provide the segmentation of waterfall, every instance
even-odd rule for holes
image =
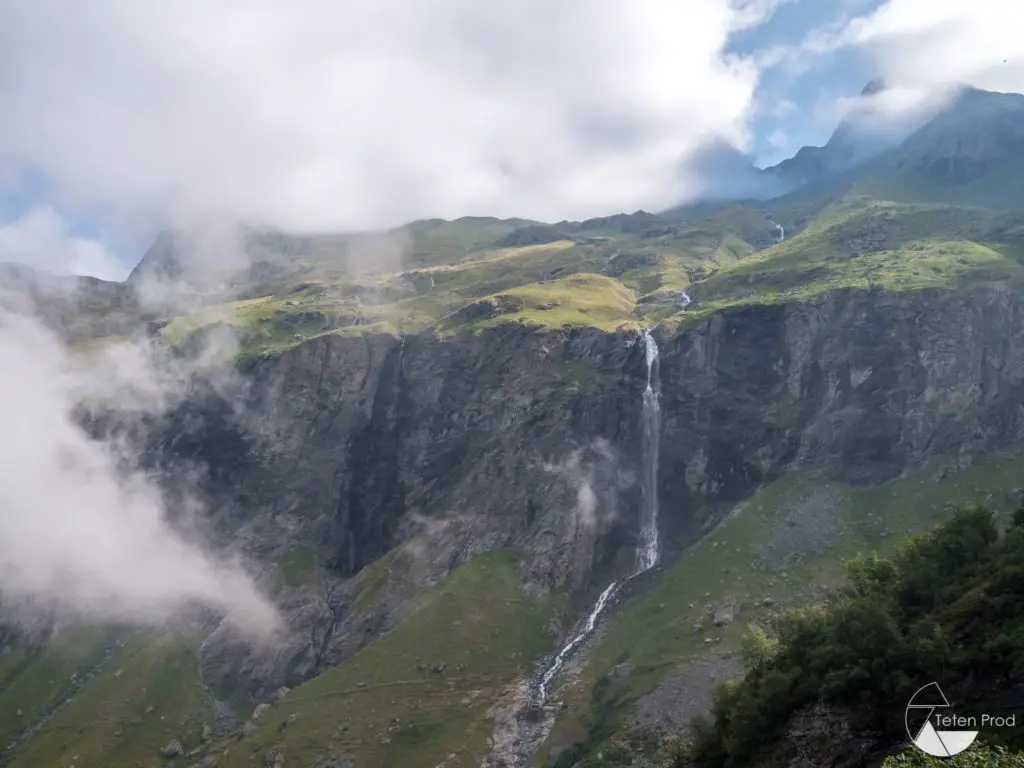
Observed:
[[[543,676],[538,689],[538,697],[543,702],[548,696],[548,687],[561,670],[565,662],[580,643],[594,630],[597,621],[618,586],[618,582],[612,582],[600,595],[593,608],[588,616],[583,628],[566,644],[558,654]]]
[[[762,211],[762,214],[766,220],[776,228],[777,236],[776,243],[780,243],[785,240],[785,231],[784,227],[773,220],[770,212],[766,211]]]
[[[648,329],[643,336],[645,348],[647,371],[647,379],[642,402],[642,417],[643,433],[641,453],[643,475],[642,494],[641,526],[637,549],[637,563],[635,576],[655,566],[659,553],[657,477],[660,441],[660,412],[658,372],[657,368],[659,352],[656,342]]]
[[[680,306],[683,310],[693,302],[687,291],[681,289],[680,294]]]
[[[646,382],[642,402],[642,430],[641,460],[643,473],[640,527],[637,545],[635,570],[623,581],[614,581],[601,593],[582,627],[559,652],[544,673],[538,686],[537,694],[540,704],[545,701],[549,693],[549,688],[575,650],[594,630],[600,616],[619,588],[628,581],[652,568],[658,562],[659,552],[657,478],[660,438],[660,391],[658,371],[659,350],[649,328],[643,333],[646,367]]]

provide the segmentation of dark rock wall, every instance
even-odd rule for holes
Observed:
[[[201,428],[188,439],[164,443],[164,450],[211,465],[206,489],[215,502],[219,532],[265,562],[295,545],[313,548],[343,576],[350,576],[402,542],[425,541],[429,564],[419,572],[428,582],[478,552],[508,546],[520,553],[524,578],[538,589],[566,586],[583,601],[632,565],[637,531],[641,391],[645,380],[644,354],[636,333],[607,334],[596,330],[540,331],[509,324],[472,336],[443,339],[429,333],[406,338],[324,336],[250,366],[247,400],[234,406],[247,439],[233,439],[214,409],[207,423],[218,450],[203,452]],[[723,311],[671,335],[659,334],[662,413],[659,489],[662,534],[669,557],[762,483],[796,467],[852,483],[879,483],[934,456],[951,456],[965,464],[989,448],[1021,439],[1024,359],[1015,331],[1024,320],[1021,298],[999,287],[961,294],[845,291],[802,302]],[[334,637],[349,650],[323,656],[333,662],[359,647],[341,628]],[[377,616],[372,625],[386,628],[389,618]]]
[[[475,336],[441,339],[430,333],[399,340],[387,335],[316,338],[276,357],[255,362],[247,373],[252,384],[237,431],[226,425],[223,406],[187,404],[170,418],[160,452],[198,461],[212,470],[207,489],[223,505],[236,508],[228,524],[252,528],[254,550],[264,554],[299,544],[313,546],[343,574],[353,574],[416,531],[412,518],[468,520],[466,553],[499,546],[518,546],[526,554],[550,533],[568,546],[579,527],[570,523],[584,467],[564,473],[550,467],[604,442],[622,474],[639,476],[640,404],[645,375],[643,352],[635,333],[606,334],[596,330],[538,331],[508,324]],[[852,483],[879,483],[933,456],[954,454],[966,463],[988,448],[1020,438],[1024,398],[1024,349],[1013,331],[1024,320],[1020,297],[992,287],[967,294],[841,292],[806,302],[726,310],[668,337],[659,334],[663,427],[659,471],[662,521],[670,541],[687,542],[720,509],[747,496],[760,483],[795,467]],[[635,483],[617,482],[615,493],[601,499],[596,536],[630,547],[640,497]],[[576,563],[550,561],[551,551],[535,553],[551,568],[546,585],[589,582]],[[259,536],[285,526],[289,536]],[[612,566],[616,553],[598,552]]]

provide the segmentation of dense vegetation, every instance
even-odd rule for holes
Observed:
[[[918,750],[912,749],[902,754],[889,757],[885,761],[882,768],[1019,768],[1024,765],[1024,754],[1012,752],[1003,747],[978,744],[962,753],[951,758],[938,758],[929,756]]]
[[[1009,712],[1015,702],[1004,694],[1024,670],[1024,508],[1018,510],[1009,529],[1001,536],[994,515],[979,505],[959,509],[951,519],[928,534],[907,540],[892,557],[865,556],[852,559],[847,566],[849,583],[829,604],[787,612],[775,622],[771,635],[752,628],[744,645],[748,671],[745,678],[719,687],[710,718],[697,724],[690,759],[702,766],[748,766],[782,737],[790,717],[818,703],[847,714],[854,728],[879,734],[881,744],[905,742],[903,715],[906,702],[921,685],[935,679],[953,700],[959,712]],[[1012,728],[983,735],[1019,748],[1021,736]]]

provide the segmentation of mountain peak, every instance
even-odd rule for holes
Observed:
[[[869,96],[883,91],[887,89],[887,84],[883,78],[876,78],[869,81],[861,91],[861,96]]]

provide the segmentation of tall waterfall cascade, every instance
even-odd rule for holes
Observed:
[[[612,582],[599,596],[582,627],[562,648],[542,675],[537,691],[538,702],[543,703],[550,693],[551,687],[566,662],[594,630],[601,615],[621,586],[655,566],[658,562],[659,550],[657,477],[659,456],[661,416],[660,410],[659,353],[657,344],[649,328],[643,333],[646,367],[646,383],[642,398],[642,436],[641,453],[642,475],[642,504],[634,570],[623,580]]]
[[[656,565],[659,554],[657,475],[659,458],[661,417],[658,373],[659,351],[655,340],[648,329],[644,334],[644,338],[647,372],[647,379],[642,398],[642,422],[643,432],[641,448],[641,464],[643,473],[642,492],[641,524],[637,549],[637,563],[634,577]]]

